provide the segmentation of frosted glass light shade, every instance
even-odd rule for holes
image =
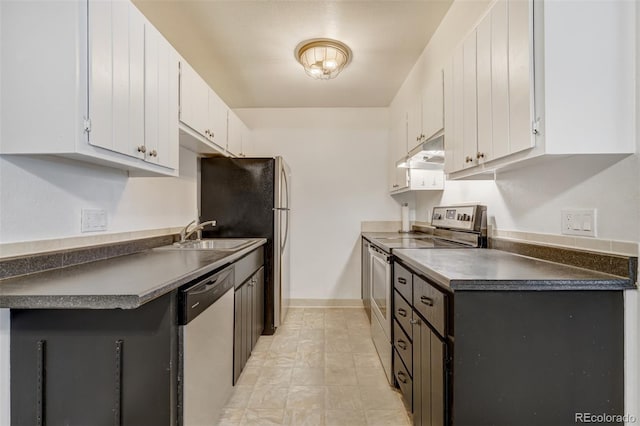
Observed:
[[[295,56],[298,61],[303,67],[306,73],[313,78],[326,80],[335,78],[351,60],[352,53],[348,46],[336,40],[326,39],[315,39],[302,42],[296,47]]]

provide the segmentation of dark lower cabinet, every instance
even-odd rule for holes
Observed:
[[[234,384],[236,383],[259,337],[264,330],[265,282],[264,267],[260,267],[260,269],[242,283],[235,289],[235,312],[234,335]]]
[[[176,424],[177,381],[176,372],[178,354],[175,291],[133,310],[11,310],[11,424],[16,426],[49,425],[105,426],[122,425],[151,426]]]
[[[414,340],[413,351],[414,373],[414,424],[426,426],[444,426],[446,417],[445,374],[445,363],[447,352],[447,344],[437,336],[422,319],[417,319],[413,331]]]
[[[602,424],[622,424],[619,419],[624,413],[624,303],[622,291],[593,290],[589,291],[566,290],[562,291],[449,291],[407,267],[394,263],[394,373],[396,383],[413,413],[414,426],[452,426],[575,425],[577,416],[584,412],[610,415],[611,422]],[[413,288],[400,287],[400,277]],[[411,361],[405,348],[412,344]],[[406,329],[406,323],[412,324],[412,331]],[[412,301],[404,298],[412,293]]]

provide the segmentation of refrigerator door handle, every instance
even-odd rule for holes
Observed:
[[[288,208],[274,208],[271,210],[276,211],[289,211],[292,209]]]
[[[289,222],[289,210],[291,209],[286,209],[286,223],[285,234],[281,248],[281,252],[283,252],[286,246],[288,238]]]

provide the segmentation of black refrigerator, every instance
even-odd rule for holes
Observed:
[[[282,157],[268,158],[228,158],[217,157],[200,159],[200,183],[199,216],[200,221],[216,220],[217,224],[214,228],[207,227],[203,232],[204,238],[266,238],[265,255],[265,327],[264,334],[273,334],[285,317],[290,298],[290,273],[289,262],[291,201],[290,188],[291,179],[290,170]]]

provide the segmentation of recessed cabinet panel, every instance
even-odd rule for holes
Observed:
[[[427,83],[423,94],[422,107],[422,124],[424,139],[427,140],[443,129],[444,125],[444,114],[443,73],[439,72],[436,77]]]
[[[186,61],[180,61],[180,82],[181,86],[180,91],[180,121],[202,135],[205,135],[207,128],[209,99],[208,94],[209,89],[206,83]]]
[[[207,122],[209,127],[209,139],[221,147],[226,147],[228,140],[228,109],[227,107],[214,91],[208,88],[208,118]]]
[[[513,1],[508,3],[508,38],[509,80],[510,152],[514,153],[534,146],[534,139],[532,131],[532,104],[529,42],[531,33],[530,26],[530,2],[518,1]]]
[[[477,164],[475,157],[477,146],[477,83],[476,78],[477,74],[476,69],[476,33],[475,31],[463,42],[463,124],[462,128],[463,138],[463,163],[464,167],[471,167]]]
[[[455,147],[457,146],[455,137],[456,135],[454,117],[454,84],[453,57],[447,61],[443,71],[444,77],[444,118],[445,138],[444,142],[445,146],[445,156],[444,173],[450,173],[456,170],[456,162]]]
[[[509,141],[509,114],[508,39],[508,17],[507,10],[508,4],[506,0],[498,0],[490,12],[491,22],[491,101],[492,129],[492,158],[500,158],[510,154]]]
[[[455,50],[453,57],[453,112],[453,118],[452,122],[453,132],[453,142],[448,149],[452,150],[454,155],[453,168],[455,170],[463,169],[465,164],[464,157],[463,131],[464,105],[464,75],[463,71],[464,53],[462,45]]]
[[[176,52],[154,27],[148,24],[145,29],[145,145],[145,159],[150,162],[172,168],[178,168],[178,60]]]
[[[477,29],[477,139],[477,152],[476,159],[480,162],[484,162],[493,158],[492,107],[492,61],[491,40],[492,32],[491,13],[482,20]]]
[[[532,128],[533,115],[531,109],[531,67],[529,42],[531,33],[530,26],[530,2],[511,1],[509,7],[509,124],[510,152],[514,153],[532,147],[534,143]]]

